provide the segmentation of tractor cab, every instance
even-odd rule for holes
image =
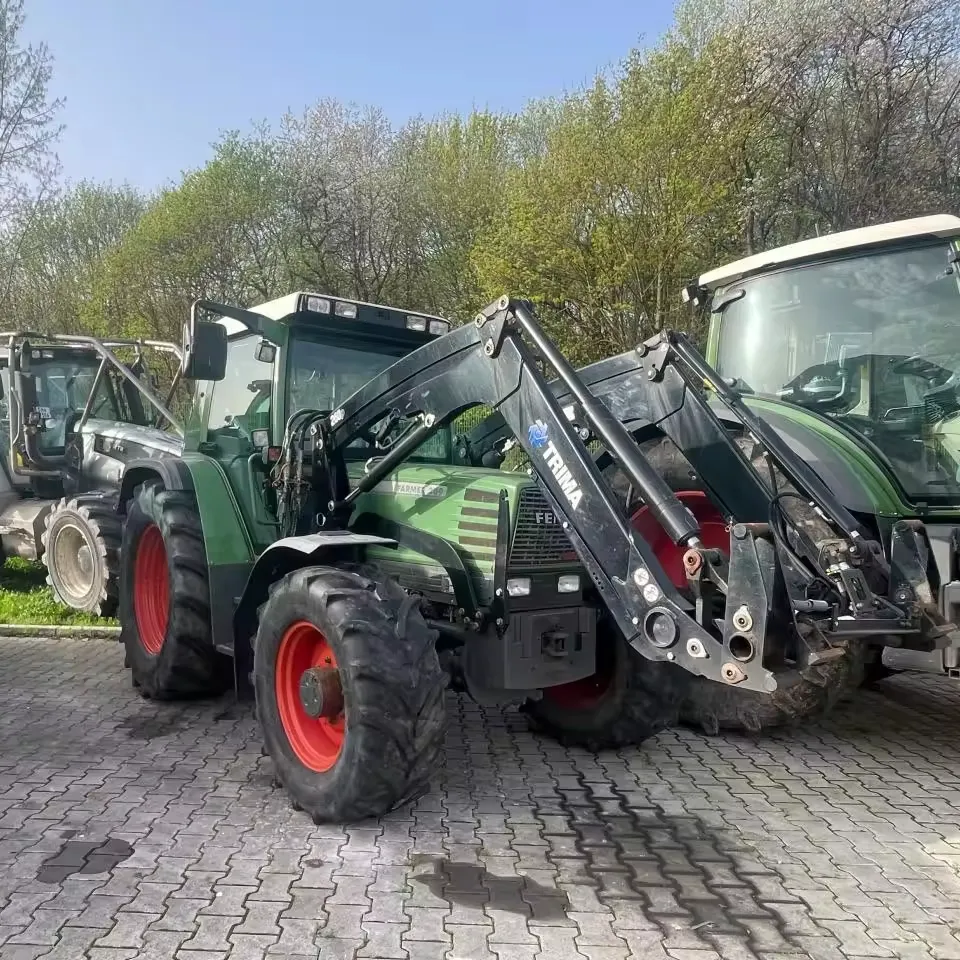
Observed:
[[[838,233],[768,251],[706,273],[700,279],[694,294],[709,312],[708,360],[762,411],[801,443],[812,436],[835,448],[857,449],[882,472],[884,483],[901,505],[897,512],[922,515],[929,510],[960,510],[960,217],[932,216]],[[863,506],[864,494],[851,491],[852,507]],[[829,459],[816,443],[818,458]]]

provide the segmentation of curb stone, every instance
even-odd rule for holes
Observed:
[[[82,639],[115,639],[119,637],[121,627],[114,626],[20,625],[0,625],[0,637],[53,638],[61,638],[68,637]]]

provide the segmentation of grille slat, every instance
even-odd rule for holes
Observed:
[[[521,488],[518,505],[518,514],[511,547],[509,565],[513,568],[536,568],[562,564],[569,565],[578,562],[578,557],[558,518],[554,514],[538,486]]]

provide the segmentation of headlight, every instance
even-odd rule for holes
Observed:
[[[444,320],[430,320],[429,325],[429,331],[431,334],[440,335],[446,334],[450,329],[450,323]]]
[[[425,332],[427,328],[427,322],[425,317],[406,316],[406,326],[408,329]]]
[[[337,302],[335,308],[336,315],[342,317],[352,319],[357,318],[357,305],[353,303],[341,302]]]
[[[562,575],[558,577],[557,588],[559,593],[575,593],[580,591],[580,575]]]
[[[510,597],[521,597],[528,596],[531,591],[531,578],[514,578],[507,580],[507,592]]]

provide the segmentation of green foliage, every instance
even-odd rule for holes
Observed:
[[[45,568],[39,563],[34,563],[14,557],[7,559],[0,569],[0,624],[104,626],[114,625],[115,621],[71,610],[55,601],[45,580]]]

